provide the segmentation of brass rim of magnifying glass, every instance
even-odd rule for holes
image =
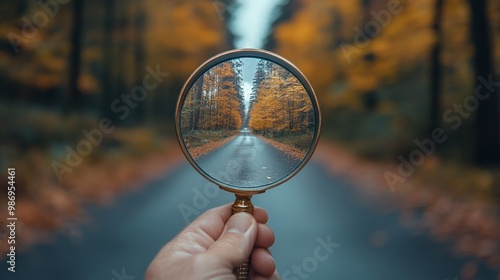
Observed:
[[[321,127],[321,115],[320,110],[316,96],[308,80],[298,68],[286,59],[274,53],[268,51],[257,49],[236,49],[223,52],[210,58],[202,64],[193,72],[184,85],[178,98],[175,115],[175,123],[177,139],[184,154],[190,163],[201,175],[221,188],[233,193],[243,195],[251,195],[263,192],[271,188],[273,188],[287,181],[294,176],[307,164],[315,150],[319,139]],[[315,131],[312,145],[302,161],[291,173],[277,181],[258,187],[241,188],[233,185],[227,184],[212,177],[199,167],[190,154],[183,140],[180,124],[180,119],[182,106],[186,96],[198,78],[211,68],[223,62],[239,58],[255,58],[267,60],[277,64],[290,72],[299,80],[306,90],[311,100],[314,111],[315,120]]]

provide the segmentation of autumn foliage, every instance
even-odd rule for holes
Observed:
[[[304,87],[296,77],[284,68],[272,62],[262,60],[257,63],[257,68],[254,80],[253,93],[255,99],[251,104],[249,120],[249,126],[254,132],[264,136],[273,137],[287,133],[304,134],[311,133],[309,128],[314,127],[314,119],[312,103]]]
[[[478,75],[475,70],[474,61],[478,54],[486,54],[485,45],[478,45],[474,40],[474,35],[486,33],[491,37],[493,50],[489,59],[493,65],[493,69],[481,75],[487,77],[490,71],[496,81],[500,67],[499,26],[500,5],[498,1],[486,1],[486,17],[482,16],[492,31],[475,32],[470,28],[474,18],[470,5],[479,1],[449,0],[443,1],[440,15],[436,0],[413,1],[406,0],[320,1],[293,0],[288,2],[269,37],[268,48],[294,62],[309,79],[318,96],[324,119],[324,135],[345,143],[358,153],[373,157],[394,159],[397,155],[413,150],[413,139],[428,137],[428,128],[442,127],[450,136],[450,141],[440,147],[440,151],[444,156],[471,163],[475,152],[471,148],[478,144],[474,137],[480,126],[473,123],[476,113],[488,107],[481,106],[466,119],[460,129],[454,129],[443,117],[444,113],[475,92]],[[497,135],[500,128],[484,129],[486,135]],[[440,64],[441,72],[433,75],[430,71],[435,64]],[[484,113],[493,117],[499,109]],[[437,93],[431,93],[431,86],[436,83]],[[437,123],[430,123],[431,116],[437,116]],[[441,50],[433,58],[432,53],[437,47]],[[432,107],[431,100],[437,100],[436,104]],[[489,103],[495,104],[493,97]]]
[[[231,60],[219,64],[215,66],[202,75],[195,83],[188,93],[184,101],[181,113],[181,127],[183,132],[202,130],[236,130],[240,129],[243,121],[243,92],[241,84],[240,68],[242,64],[240,60]]]
[[[316,121],[311,99],[300,81],[290,72],[281,66],[271,61],[260,59],[251,73],[253,77],[253,86],[251,92],[244,92],[243,83],[243,61],[239,59],[233,59],[216,65],[199,77],[193,84],[184,98],[180,115],[183,138],[188,148],[193,148],[205,145],[211,141],[215,141],[235,135],[243,128],[248,128],[254,133],[283,143],[306,152],[311,144]]]

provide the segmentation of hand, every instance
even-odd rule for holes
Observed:
[[[274,242],[274,232],[265,224],[268,219],[268,214],[264,209],[255,207],[253,216],[246,213],[239,213],[231,216],[231,205],[227,204],[207,211],[200,216],[170,242],[165,245],[153,260],[146,273],[145,279],[149,280],[172,279],[194,279],[198,280],[213,279],[235,279],[232,270],[251,256],[251,265],[253,269],[253,280],[275,280],[280,278],[276,270],[275,263],[268,249]]]

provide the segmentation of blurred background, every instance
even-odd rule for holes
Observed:
[[[177,144],[174,127],[174,110],[182,85],[197,66],[211,56],[228,49],[248,47],[271,50],[295,63],[310,81],[319,99],[323,119],[322,138],[312,162],[290,182],[254,198],[254,203],[267,209],[277,238],[273,251],[282,279],[500,279],[500,100],[500,1],[488,0],[320,0],[227,1],[121,0],[50,0],[46,1],[20,0],[0,3],[0,165],[3,183],[6,187],[8,168],[16,168],[16,273],[7,272],[8,230],[4,225],[0,231],[1,279],[140,279],[157,250],[204,210],[232,201],[232,197],[209,184],[188,165]],[[318,240],[329,240],[335,244],[326,261],[313,259]],[[7,221],[7,187],[0,197],[2,224]],[[293,267],[303,267],[301,275]]]

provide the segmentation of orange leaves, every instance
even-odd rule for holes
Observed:
[[[240,130],[243,122],[243,99],[242,94],[241,79],[238,73],[238,69],[241,65],[239,60],[234,60],[221,63],[210,69],[201,77],[198,80],[188,93],[184,102],[181,114],[181,124],[183,131],[204,130]]]
[[[260,61],[257,65],[267,74],[264,77],[254,88],[256,99],[251,105],[249,125],[255,132],[264,135],[289,132],[289,133],[302,132],[307,130],[308,123],[312,115],[312,104],[305,89],[296,77],[280,66],[273,63]]]
[[[194,1],[169,1],[149,0],[145,2],[148,15],[148,26],[145,31],[147,52],[151,60],[158,61],[163,61],[169,72],[183,80],[204,60],[210,56],[229,47],[229,41],[227,37],[225,22],[220,18],[212,1],[192,0]]]
[[[321,103],[328,107],[346,106],[355,110],[363,108],[361,101],[364,95],[387,85],[396,83],[404,77],[420,69],[429,56],[429,48],[436,41],[431,28],[433,16],[433,0],[412,1],[400,0],[398,6],[398,13],[389,12],[385,1],[370,1],[370,6],[363,6],[361,1],[301,1],[292,14],[291,19],[278,23],[273,34],[276,46],[273,50],[282,55],[287,57],[301,69],[311,82]],[[460,42],[464,42],[458,33],[466,34],[461,26],[461,32],[452,32]],[[466,60],[462,55],[460,64]],[[370,34],[366,34],[367,27]]]

